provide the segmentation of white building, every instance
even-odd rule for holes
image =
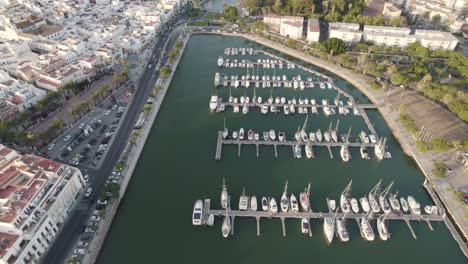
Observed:
[[[359,29],[359,24],[351,23],[344,23],[338,22],[336,23],[329,23],[329,38],[337,38],[342,40],[348,43],[353,43],[361,41],[362,33]]]
[[[375,26],[369,26],[365,25],[363,32],[363,40],[372,42],[376,45],[389,46],[405,47],[412,43],[416,42],[417,38],[413,35],[410,35],[411,30],[408,28],[397,27]]]
[[[284,21],[286,22],[282,22],[280,26],[280,34],[289,38],[297,40],[302,38],[303,26],[303,22],[298,22]]]
[[[314,42],[318,42],[319,40],[320,32],[320,28],[318,19],[310,19],[308,20],[307,35],[307,40],[309,43]]]
[[[267,24],[269,28],[276,31],[280,31],[281,25],[281,24],[285,22],[301,23],[305,22],[303,17],[291,16],[284,16],[272,14],[267,14],[269,15],[264,15],[263,20],[263,22]]]
[[[76,203],[76,197],[85,186],[83,177],[78,169],[50,160],[31,155],[20,155],[15,151],[0,145],[0,202],[2,210],[0,217],[0,264],[16,264],[37,263],[50,246],[59,231],[59,226],[63,224]]]
[[[446,32],[430,30],[426,30],[416,29],[415,34],[416,39],[420,42],[422,46],[426,47],[432,50],[438,50],[436,49],[445,50],[454,50],[458,43],[458,39],[450,33]]]

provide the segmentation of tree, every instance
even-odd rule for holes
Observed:
[[[415,42],[408,45],[407,51],[409,56],[416,57],[425,57],[429,56],[429,50],[421,45],[419,42]]]
[[[163,78],[167,77],[171,72],[171,69],[168,67],[166,66],[164,66],[160,68],[160,76]]]
[[[268,25],[261,21],[257,21],[253,23],[252,24],[252,28],[253,30],[257,30],[264,31],[268,29]]]
[[[260,5],[261,1],[257,0],[241,0],[242,6],[243,6],[251,11],[256,10],[260,8]],[[223,10],[223,15],[224,13],[224,8]],[[237,8],[236,10],[236,15],[237,13]]]
[[[282,8],[283,4],[281,0],[275,0],[273,7],[273,9],[276,13],[280,13],[280,12]]]
[[[418,82],[417,87],[420,91],[422,89],[430,83],[432,82],[432,78],[431,74],[428,73]]]
[[[238,16],[237,9],[236,7],[232,6],[226,5],[223,9],[222,13],[227,20],[231,22],[235,22]]]
[[[199,1],[197,0],[192,0],[193,7],[196,9],[200,8],[199,7]]]
[[[328,38],[323,44],[323,46],[326,52],[333,56],[338,55],[345,52],[346,50],[346,44],[343,40],[336,38]]]
[[[445,177],[445,173],[447,172],[448,168],[448,167],[445,163],[439,162],[434,162],[434,166],[432,171],[437,177],[441,178]]]
[[[395,27],[404,27],[408,25],[408,23],[406,17],[402,16],[398,16],[400,17],[396,17],[390,20],[389,25]]]
[[[439,24],[441,20],[441,15],[439,14],[437,14],[433,16],[431,20],[433,24]]]

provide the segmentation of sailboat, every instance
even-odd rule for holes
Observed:
[[[313,156],[312,145],[308,142],[305,147],[305,152],[308,159],[313,158]]]
[[[317,129],[316,136],[316,138],[318,142],[322,142],[322,133],[320,129]]]
[[[393,184],[393,182],[391,182],[389,186],[382,191],[379,196],[379,203],[381,207],[382,210],[387,214],[391,212],[392,210],[390,205],[387,199],[387,195],[389,192]]]
[[[357,214],[358,212],[359,214],[359,204],[357,199],[355,198],[351,198],[350,201],[352,211]]]
[[[371,210],[368,199],[364,196],[359,199],[359,201],[364,212],[369,213]]]
[[[339,123],[339,119],[338,119],[336,127],[330,131],[331,137],[334,142],[338,142],[337,132],[338,130]]]
[[[348,146],[346,145],[342,145],[340,150],[340,154],[341,158],[344,162],[348,162],[350,160],[350,156]]]
[[[221,196],[221,205],[223,209],[225,209],[227,208],[228,200],[228,193],[227,188],[225,183],[225,179],[223,177],[223,182]]]
[[[375,195],[379,192],[381,183],[381,179],[377,184],[369,193],[368,198],[370,206],[372,210],[372,212],[376,213],[380,212],[380,207],[375,197]]]
[[[222,135],[223,139],[226,139],[228,135],[228,129],[226,128],[225,121],[225,117],[224,120],[224,125],[223,134]]]
[[[301,230],[303,234],[308,234],[310,229],[309,220],[306,218],[302,218],[301,223]]]
[[[335,217],[331,218],[332,217],[328,217],[324,218],[324,233],[327,240],[328,244],[331,244],[332,241],[334,236],[335,226]],[[336,213],[335,214],[336,216]]]
[[[305,130],[307,124],[308,116],[309,115],[307,115],[302,128],[300,132],[300,136],[303,142],[307,142],[308,140],[308,136]]]
[[[378,160],[382,160],[384,158],[385,150],[386,139],[384,137],[383,142],[381,138],[378,143],[374,146],[374,151],[376,156]]]
[[[274,213],[278,212],[278,209],[277,204],[275,198],[271,198],[270,203],[270,210]]]
[[[362,229],[362,234],[367,241],[373,241],[375,237],[374,231],[373,230],[368,219],[364,217],[360,219],[361,231]]]
[[[307,189],[306,187],[305,191],[300,193],[300,197],[299,198],[301,206],[304,212],[308,212],[309,211],[310,201],[309,203],[310,191],[310,184],[309,182]]]
[[[228,216],[228,211],[226,208],[226,215],[223,222],[222,227],[222,234],[224,238],[227,238],[229,236],[231,229],[231,221],[229,214]]]
[[[287,189],[288,181],[286,181],[285,187],[282,195],[280,205],[281,203],[281,211],[283,212],[287,212],[289,209],[289,201],[287,195]]]
[[[404,213],[408,213],[409,211],[409,207],[407,201],[404,197],[400,197],[400,199],[401,207]]]
[[[345,223],[345,219],[344,221],[345,216],[341,219],[336,218],[336,231],[340,240],[343,242],[345,242],[349,241],[349,234],[346,228]]]
[[[388,231],[387,226],[385,222],[385,218],[387,217],[387,214],[382,214],[377,220],[377,228],[379,235],[381,239],[382,240],[387,241],[390,236],[389,232]]]
[[[294,194],[291,194],[290,198],[291,208],[292,212],[296,213],[299,212],[299,205],[297,200]]]
[[[243,187],[242,195],[240,196],[239,203],[239,210],[244,211],[246,211],[248,208],[249,198],[250,197],[246,196],[245,191],[245,187]]]
[[[268,203],[268,199],[266,197],[262,197],[261,201],[262,205],[262,210],[264,211],[268,211],[269,207]]]
[[[231,94],[231,86],[229,89],[229,95],[228,102],[231,103],[233,102],[233,96]]]
[[[343,212],[348,213],[352,210],[351,209],[350,204],[348,198],[348,194],[351,188],[352,182],[352,180],[351,180],[342,193],[340,197],[340,206]]]

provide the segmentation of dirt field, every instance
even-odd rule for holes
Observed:
[[[402,89],[398,88],[393,91],[388,98],[389,102],[396,106],[401,104],[405,104],[406,108],[405,112],[409,114],[420,129],[423,125],[430,132],[433,137],[439,137],[449,142],[455,141],[459,141],[468,139],[468,125],[459,119],[447,110],[442,108],[438,105],[412,91],[405,90],[402,96]]]

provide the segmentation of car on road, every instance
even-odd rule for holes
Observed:
[[[106,111],[105,115],[110,115],[111,111],[112,110],[107,110],[109,111]]]
[[[71,138],[70,134],[69,136],[68,134],[64,139],[65,142],[69,141]]]
[[[83,124],[82,122],[79,127],[79,129],[83,129],[85,126],[84,122]]]
[[[55,146],[56,145],[52,143],[52,144],[49,145],[48,150],[52,150]]]
[[[100,217],[98,216],[93,216],[95,215],[91,216],[90,220],[93,221],[99,221],[100,219]]]
[[[88,227],[89,228],[86,228],[84,232],[87,233],[93,233],[96,231],[92,228]]]
[[[156,76],[156,74],[153,74],[152,77],[155,78]]]
[[[86,247],[90,244],[87,242],[83,241],[79,241],[78,246],[81,247]]]
[[[74,254],[81,255],[85,255],[87,252],[87,250],[83,248],[78,248],[74,250]]]
[[[89,197],[91,194],[93,189],[91,187],[87,189],[85,195],[85,197]]]
[[[83,177],[86,183],[87,182],[89,181],[89,175],[84,175]]]
[[[118,107],[118,105],[116,103],[112,108],[112,110],[116,110]]]

